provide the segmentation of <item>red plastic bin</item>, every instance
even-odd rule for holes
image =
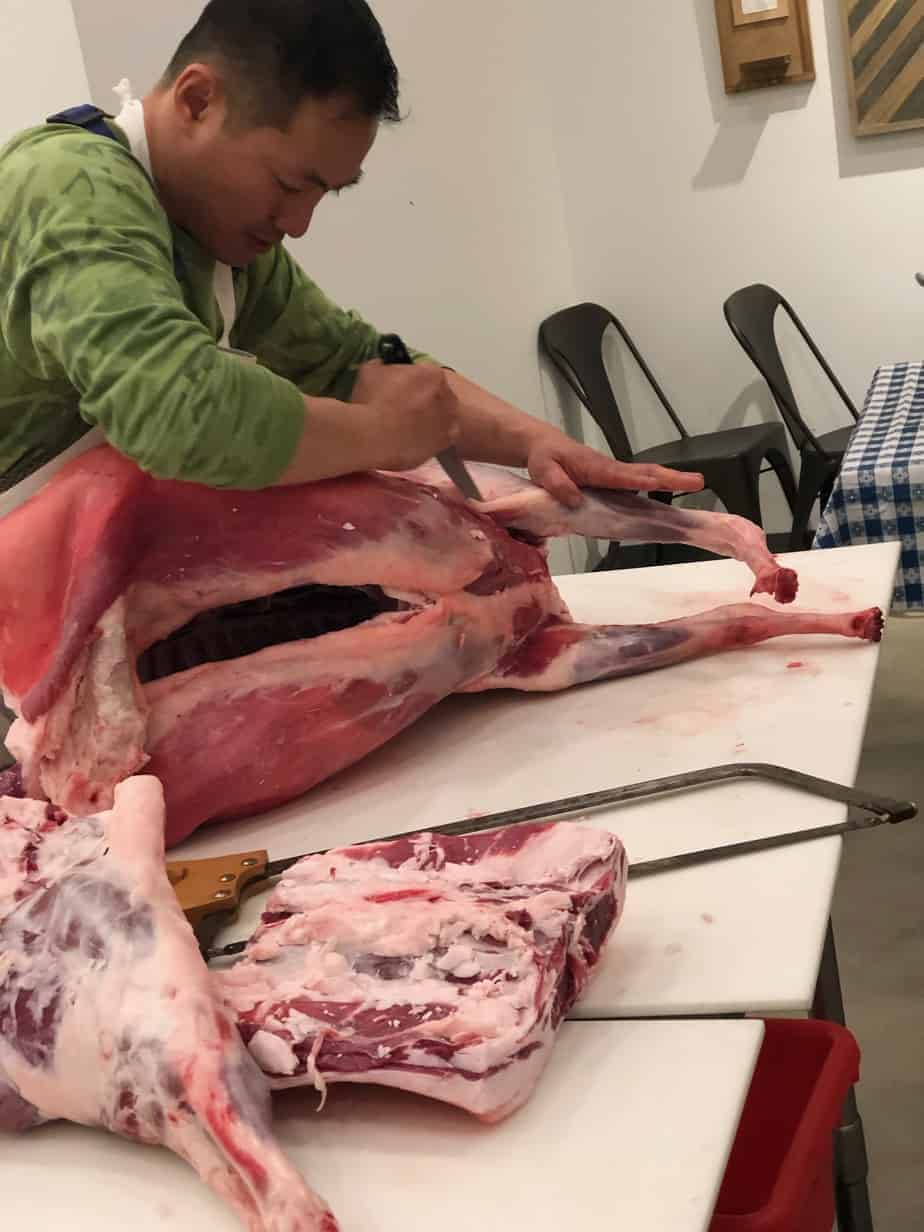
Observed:
[[[851,1032],[840,1026],[822,1021],[769,1019],[765,1023],[765,1035],[710,1227],[710,1232],[831,1232],[835,1221],[832,1131],[838,1126],[846,1094],[859,1077],[860,1050]]]

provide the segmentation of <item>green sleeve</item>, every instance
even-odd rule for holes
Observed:
[[[289,252],[281,245],[249,268],[248,286],[232,342],[256,355],[261,363],[299,387],[305,395],[350,401],[359,366],[377,357],[380,332],[357,313],[337,306],[305,273]],[[431,360],[430,356],[408,346],[414,360]]]
[[[65,382],[78,392],[81,417],[101,428],[109,443],[153,474],[221,487],[258,488],[273,483],[290,463],[304,425],[304,403],[295,385],[259,365],[247,365],[219,350],[213,335],[186,305],[174,272],[170,226],[141,167],[117,143],[76,132],[73,138],[59,137],[53,157],[39,157],[27,147],[4,160],[3,209],[0,213],[0,329],[16,362],[51,387]]]

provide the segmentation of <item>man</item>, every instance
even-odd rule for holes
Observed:
[[[701,487],[701,477],[609,460],[414,351],[414,366],[385,366],[376,360],[379,338],[375,327],[332,303],[298,266],[282,242],[304,234],[321,199],[357,182],[380,123],[398,120],[398,76],[379,25],[364,0],[212,0],[143,104],[128,99],[116,123],[97,114],[79,128],[67,114],[17,136],[0,153],[0,488],[13,489],[92,429],[151,474],[219,487],[250,488],[305,482],[370,468],[410,469],[454,442],[465,458],[527,467],[533,479],[571,506],[580,502],[578,484],[687,492]]]

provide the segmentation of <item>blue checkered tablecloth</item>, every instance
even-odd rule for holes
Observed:
[[[922,558],[924,554],[924,363],[898,363],[879,367],[869,388],[861,417],[853,433],[830,500],[823,511],[812,547],[820,548],[901,541],[900,565],[895,584],[893,610],[924,608],[924,584],[922,580]]]

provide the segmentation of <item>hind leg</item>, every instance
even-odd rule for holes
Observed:
[[[529,691],[556,691],[594,680],[639,674],[693,659],[754,644],[783,635],[824,634],[879,642],[884,618],[879,607],[848,614],[781,612],[754,603],[719,607],[694,616],[648,625],[586,625],[551,622],[529,638],[490,674],[463,690],[470,692],[501,688]]]

